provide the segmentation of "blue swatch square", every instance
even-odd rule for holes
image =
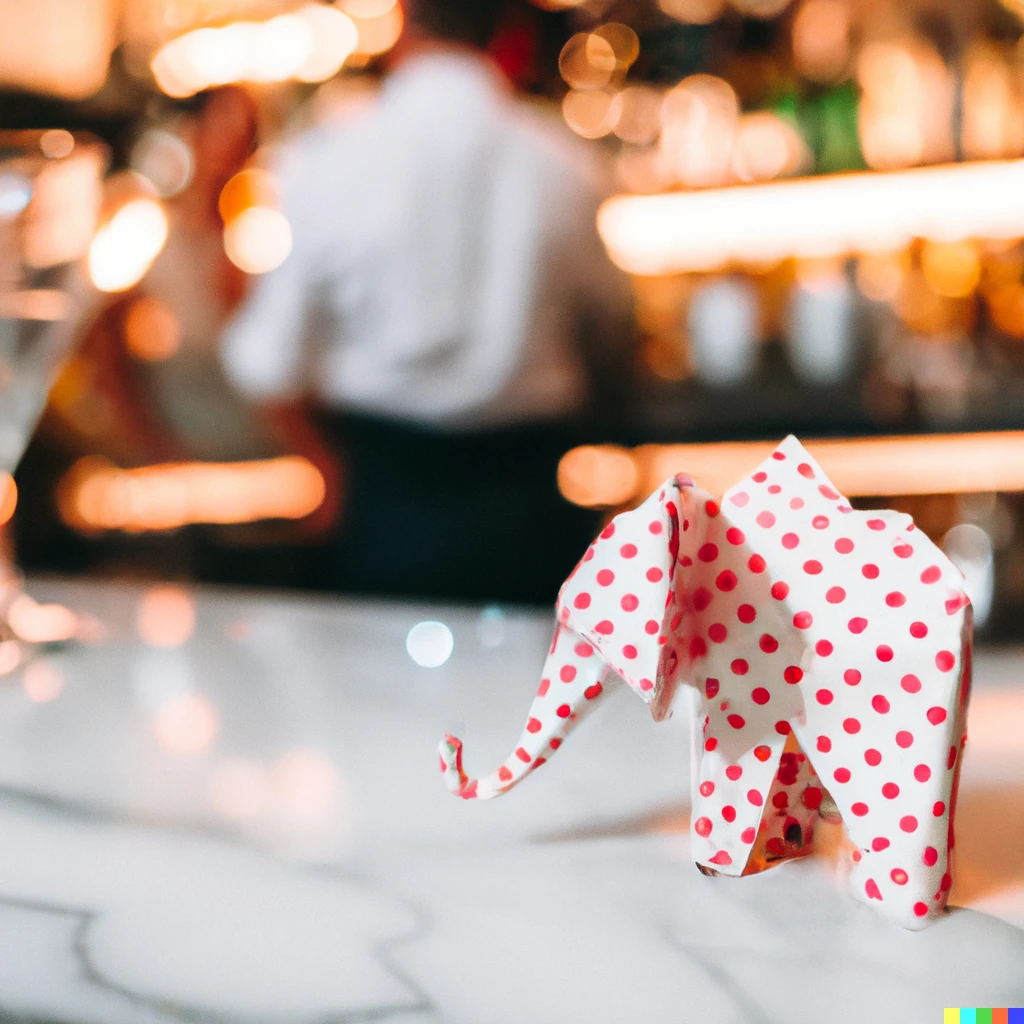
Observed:
[[[1008,1024],[1024,1024],[1024,1008],[1008,1008]]]

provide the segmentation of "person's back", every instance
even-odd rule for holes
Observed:
[[[629,291],[600,248],[594,224],[599,189],[586,155],[542,114],[519,105],[489,62],[465,48],[430,45],[417,48],[389,77],[377,102],[352,120],[316,133],[296,146],[282,168],[283,202],[296,239],[291,257],[262,282],[226,339],[226,365],[237,386],[255,397],[278,398],[311,391],[347,460],[349,497],[342,533],[350,538],[331,572],[340,586],[465,596],[555,597],[563,541],[576,547],[591,524],[560,502],[554,487],[557,455],[569,441],[565,429],[587,404],[589,389],[579,330],[584,322],[623,325]],[[409,483],[416,473],[417,523],[428,543],[393,559],[381,526],[386,491]],[[533,582],[528,558],[505,584],[493,569],[481,577],[491,535],[483,519],[506,522],[500,533],[513,552],[534,538]],[[445,533],[452,541],[438,565],[429,564]],[[421,11],[451,0],[421,0]]]

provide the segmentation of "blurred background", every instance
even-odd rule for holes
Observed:
[[[666,475],[686,470],[711,489],[734,483],[783,434],[831,441],[815,453],[859,506],[908,510],[964,571],[980,628],[1003,640],[1022,636],[1024,614],[1024,6],[1015,0],[477,0],[335,0],[0,0],[0,461],[6,558],[20,570],[125,580],[211,583],[405,597],[548,604],[603,517],[639,501]]]

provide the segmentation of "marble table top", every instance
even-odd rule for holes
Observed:
[[[28,589],[40,601],[60,600],[90,616],[89,643],[44,653],[0,683],[0,1023],[137,1024],[264,1022],[276,1024],[532,1024],[706,1022],[817,1024],[836,1021],[936,1022],[944,1006],[1024,1006],[1024,650],[980,649],[957,831],[956,910],[924,933],[901,932],[849,897],[829,855],[837,836],[825,829],[820,856],[743,880],[705,878],[693,866],[688,847],[688,730],[677,719],[655,726],[641,703],[624,690],[580,728],[559,756],[508,798],[486,804],[452,799],[437,772],[436,743],[447,730],[465,738],[471,770],[489,770],[507,754],[523,723],[550,636],[551,616],[514,610],[382,604],[219,591],[33,580]],[[418,665],[437,650],[409,631],[424,620],[444,622],[454,643],[450,658],[436,669]]]

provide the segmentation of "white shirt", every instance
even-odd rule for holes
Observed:
[[[459,428],[553,418],[573,412],[586,398],[586,384],[578,348],[579,318],[620,318],[629,301],[626,281],[609,263],[597,236],[595,218],[600,192],[589,154],[554,121],[514,100],[490,65],[467,54],[443,52],[413,58],[389,77],[375,104],[349,121],[312,134],[294,146],[281,167],[283,209],[293,228],[294,248],[282,266],[261,279],[227,331],[222,354],[230,380],[254,399],[288,398],[310,390],[328,407]]]

